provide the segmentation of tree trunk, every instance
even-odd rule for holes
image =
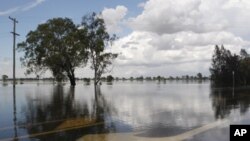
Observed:
[[[94,86],[96,91],[97,83],[98,83],[97,80],[97,71],[95,67],[94,74]]]
[[[75,78],[74,74],[70,75],[68,75],[71,85],[72,86],[74,87],[76,85]]]

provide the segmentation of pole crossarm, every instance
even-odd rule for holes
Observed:
[[[13,32],[9,32],[11,33],[17,35],[15,36],[20,36],[20,34]]]

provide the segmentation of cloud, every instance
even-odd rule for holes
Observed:
[[[4,11],[0,11],[0,16],[8,15],[15,12],[19,10],[19,8],[17,6],[16,8],[12,8]]]
[[[142,31],[147,31],[154,32],[160,34],[169,33],[173,33],[185,31],[190,31],[198,33],[202,33],[218,31],[231,31],[239,35],[243,35],[246,34],[246,28],[250,28],[250,20],[249,22],[250,14],[249,12],[250,8],[250,2],[247,0],[184,0],[186,1],[180,0],[173,1],[171,0],[149,0],[144,4],[142,13],[135,17],[131,17],[129,20],[129,25],[132,29]]]
[[[161,65],[174,63],[178,63],[192,61],[196,61],[209,60],[211,57],[213,49],[215,44],[224,44],[228,48],[236,52],[240,50],[241,47],[249,45],[249,42],[243,40],[239,37],[237,37],[227,32],[219,32],[200,34],[195,33],[191,32],[184,32],[176,34],[166,34],[160,35],[150,32],[135,31],[127,36],[118,40],[112,48],[113,51],[122,53],[118,59],[120,59],[120,64],[129,65],[133,64],[140,65],[147,65],[157,64]]]
[[[128,35],[119,39],[115,43],[111,48],[112,52],[121,53],[116,61],[116,65],[120,67],[126,68],[126,72],[130,72],[132,76],[134,74],[135,70],[144,74],[153,74],[157,71],[160,75],[165,73],[174,74],[177,70],[180,72],[184,72],[188,74],[193,73],[197,73],[198,70],[207,74],[215,44],[224,44],[226,48],[230,50],[235,53],[239,53],[240,49],[243,47],[247,47],[250,43],[231,33],[223,31],[223,32],[196,33],[194,32],[181,32],[173,34],[164,34],[160,35],[156,33],[149,32],[143,31],[135,31]]]
[[[145,4],[146,3],[142,2],[137,5],[139,8],[144,8]]]
[[[126,15],[128,10],[125,6],[118,5],[118,6],[115,7],[117,8],[104,8],[104,9],[101,14],[101,15],[105,22],[107,27],[108,32],[112,33],[119,32],[121,31],[121,27],[120,27],[123,21],[123,19]]]
[[[44,0],[35,0],[35,1],[28,4],[22,8],[23,11],[27,11],[39,5],[44,2],[46,1]]]
[[[174,0],[149,0],[138,6],[143,9],[141,13],[134,17],[130,17],[126,19],[128,26],[134,31],[126,36],[122,37],[117,41],[115,43],[111,50],[115,52],[121,53],[116,62],[118,74],[119,71],[127,73],[121,74],[130,75],[155,75],[159,74],[166,75],[172,74],[171,75],[183,73],[188,74],[196,74],[198,71],[209,75],[209,67],[211,63],[211,59],[215,44],[223,45],[237,55],[242,47],[250,51],[249,44],[250,46],[249,38],[250,20],[250,2],[246,0]]]
[[[150,0],[145,3],[144,7],[144,11],[139,15],[134,18],[131,18],[129,22],[130,26],[135,30],[148,31],[155,32],[159,34],[168,33],[175,33],[181,31],[191,31],[200,33],[203,32],[214,31],[218,31],[226,28],[228,23],[222,17],[220,10],[217,5],[211,5],[213,10],[210,9],[210,5],[208,1],[192,0],[184,0],[186,1],[179,0],[175,1],[167,0]],[[220,3],[219,1],[214,3]]]
[[[168,49],[180,49],[184,47],[195,47],[199,46],[201,47],[206,46],[222,45],[222,44],[226,45],[237,46],[242,45],[240,46],[245,46],[249,45],[249,42],[242,39],[243,38],[237,37],[233,34],[229,32],[223,31],[219,31],[221,32],[214,32],[202,33],[198,34],[193,32],[180,32],[173,34],[166,34],[158,35],[156,39],[151,42],[152,45],[158,47],[158,49],[163,49],[161,50]]]
[[[17,6],[13,8],[8,9],[4,11],[0,11],[0,16],[2,16],[9,15],[18,11],[27,11],[37,6],[46,1],[47,0],[35,0],[35,1],[25,4],[21,6]]]
[[[0,72],[1,74],[0,75],[4,75],[5,74],[9,76],[11,75],[12,71],[10,71],[10,68],[12,68],[12,63],[10,58],[5,58],[7,57],[3,58],[0,58],[0,64],[1,68],[0,66]]]

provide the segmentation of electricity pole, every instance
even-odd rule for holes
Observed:
[[[16,40],[16,36],[18,36],[20,35],[16,33],[16,23],[18,23],[18,21],[16,19],[9,16],[9,19],[13,21],[13,31],[11,32],[13,35],[13,86],[14,88],[16,83],[15,72],[15,52]]]

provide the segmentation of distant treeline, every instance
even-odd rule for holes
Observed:
[[[250,56],[247,52],[246,50],[242,49],[241,48],[240,55],[234,54],[231,53],[230,50],[225,49],[223,45],[220,48],[217,44],[215,47],[214,53],[212,57],[212,64],[210,70],[211,74],[211,78],[213,81],[215,85],[231,86],[236,85],[249,85],[250,83]]]
[[[123,80],[136,81],[144,81],[142,80],[151,81],[156,81],[173,80],[208,80],[211,78],[201,75],[203,74],[199,73],[195,76],[186,75],[180,76],[168,76],[170,77],[159,76],[153,77],[149,76],[145,77],[144,76],[134,77],[114,77],[111,75],[106,76],[108,77],[101,77],[101,81],[107,81],[109,82],[114,80],[118,81],[120,80],[125,81]],[[33,78],[19,78],[16,80],[23,81],[36,81],[40,80],[45,81],[56,81],[56,79],[52,77],[43,78],[35,77]],[[76,80],[79,81],[91,82],[89,81],[94,80],[94,78],[77,78],[76,76]],[[10,79],[5,75],[3,80],[9,81],[13,79],[10,78]],[[68,81],[68,79],[64,79],[63,81]]]
[[[197,76],[188,76],[190,75],[177,76],[173,77],[175,76],[163,77],[165,76],[149,77],[142,77],[144,76],[136,77],[131,77],[127,78],[123,77],[122,78],[116,77],[115,80],[133,80],[131,81],[135,80],[139,81],[143,80],[152,81],[157,81],[172,80],[209,80],[209,77],[203,77],[201,73],[198,73]]]

